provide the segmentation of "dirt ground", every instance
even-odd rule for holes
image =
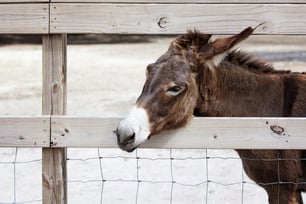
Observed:
[[[230,150],[159,150],[141,149],[131,154],[125,153],[117,149],[68,149],[68,191],[69,203],[102,203],[137,203],[160,203],[245,203],[250,204],[267,203],[267,197],[265,192],[251,182],[243,172],[240,160],[235,152]],[[68,50],[68,115],[97,116],[125,116],[139,95],[144,82],[146,65],[154,61],[167,50],[168,45],[173,38],[155,38],[147,42],[111,44],[69,45]],[[41,59],[42,53],[40,45],[20,44],[18,45],[4,45],[0,47],[0,115],[41,115]],[[0,148],[0,203],[41,203],[41,149],[7,148]],[[306,38],[293,36],[281,37],[274,36],[266,37],[255,36],[241,45],[242,49],[254,53],[272,62],[277,69],[290,69],[294,71],[306,71]],[[138,179],[149,182],[137,183]],[[170,157],[178,158],[171,162]],[[137,161],[136,157],[144,158]],[[206,160],[206,155],[212,159]],[[102,185],[101,180],[107,180]],[[214,181],[207,184],[207,180]],[[248,182],[243,184],[243,180]]]

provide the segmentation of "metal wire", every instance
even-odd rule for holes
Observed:
[[[245,184],[244,173],[244,171],[242,167],[241,176],[242,185],[241,194],[241,204],[244,204],[244,188]]]
[[[14,203],[16,203],[16,193],[17,195],[16,188],[16,179],[17,181],[16,176],[16,164],[17,158],[18,148],[15,148],[15,153],[14,160],[13,164],[14,162]]]
[[[209,156],[207,149],[203,150],[204,156],[196,157],[189,156],[183,157],[176,157],[172,149],[169,149],[169,153],[168,156],[156,156],[158,157],[140,156],[139,151],[138,151],[132,156],[129,155],[125,156],[116,155],[112,156],[102,156],[103,149],[97,149],[97,155],[93,157],[81,158],[67,158],[67,162],[80,161],[78,162],[97,161],[99,165],[99,178],[95,179],[76,179],[70,178],[64,182],[78,184],[101,183],[100,193],[99,191],[96,195],[100,195],[100,199],[99,203],[101,204],[105,203],[105,198],[106,188],[105,183],[126,183],[130,186],[135,184],[136,188],[134,192],[135,198],[134,202],[137,204],[141,202],[141,196],[143,196],[141,189],[144,184],[164,184],[169,185],[169,203],[171,204],[175,201],[179,187],[189,187],[191,188],[203,186],[203,195],[202,197],[203,203],[209,204],[212,197],[210,190],[213,187],[210,185],[217,185],[221,187],[228,187],[240,185],[241,187],[241,192],[240,203],[243,204],[246,202],[245,197],[245,189],[246,185],[259,186],[257,185],[266,186],[273,185],[277,186],[279,197],[281,185],[289,184],[298,185],[305,185],[306,182],[302,181],[303,182],[290,181],[286,182],[282,181],[280,163],[282,161],[296,161],[300,160],[305,161],[306,159],[286,158],[265,159],[243,158],[235,157],[231,156],[227,157],[219,156]],[[276,182],[254,184],[254,182],[246,181],[243,168],[241,170],[241,178],[236,181],[226,182],[213,180],[210,174],[210,161],[214,160],[231,160],[235,161],[242,160],[247,160],[251,161],[258,160],[269,162],[277,161],[278,179]],[[104,160],[107,159],[121,159],[135,161],[136,166],[135,178],[111,178],[105,177],[105,171]],[[196,182],[191,183],[179,181],[175,172],[176,170],[173,162],[180,161],[189,161],[191,160],[196,162],[198,161],[202,163],[204,167],[200,172],[204,172],[203,179]],[[142,178],[139,171],[142,167],[142,161],[169,161],[169,179],[154,179]],[[17,179],[18,164],[24,164],[43,161],[40,159],[36,159],[24,161],[19,161],[17,160],[19,153],[17,147],[15,149],[13,161],[0,161],[0,164],[13,164],[13,183],[14,187],[13,191],[12,202],[1,201],[1,195],[0,198],[0,204],[41,203],[41,199],[26,201],[22,201],[18,200]],[[278,199],[278,204],[280,201],[280,197]]]
[[[208,172],[209,172],[208,168],[209,170],[208,165],[208,161],[207,157],[208,159],[208,153],[206,148],[205,153],[206,160],[205,158],[206,164],[206,181],[207,179],[206,186],[206,194],[205,196],[206,200],[205,198],[206,204],[208,204],[208,196],[209,182],[209,176]]]
[[[103,198],[104,184],[104,178],[102,164],[102,159],[99,159],[99,164],[100,169],[101,183],[101,187],[100,200],[100,204],[104,203],[103,202]],[[101,157],[100,153],[100,149],[97,149],[98,155],[99,158]]]
[[[19,171],[20,170],[16,167],[20,164],[29,164],[33,163],[42,162],[42,159],[31,159],[23,161],[17,161],[17,160],[19,153],[19,148],[12,148],[14,152],[13,159],[12,161],[0,161],[0,171],[1,169],[1,165],[13,165],[13,195],[11,196],[13,199],[11,202],[3,201],[1,199],[2,198],[1,193],[5,191],[5,189],[1,189],[0,191],[0,204],[33,204],[42,203],[42,199],[25,200],[21,201],[18,200],[18,194],[17,185],[18,181],[17,176],[17,171]],[[1,156],[0,158],[1,160]]]
[[[170,204],[174,203],[173,202],[173,189],[175,181],[174,182],[173,173],[173,162],[172,149],[169,150],[170,156],[170,166],[171,172],[170,170],[171,179],[171,183],[170,198]]]
[[[137,182],[136,197],[135,203],[138,204],[138,198],[139,190],[139,186],[141,181],[139,179],[139,158],[137,154],[138,152],[138,150],[136,150],[136,170]]]

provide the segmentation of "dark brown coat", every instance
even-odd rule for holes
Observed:
[[[235,36],[214,40],[210,39],[211,35],[204,34],[194,31],[190,31],[185,35],[181,36],[171,43],[169,50],[154,63],[147,67],[147,79],[140,97],[137,102],[137,106],[144,108],[148,112],[152,136],[164,130],[185,126],[193,116],[248,117],[306,117],[306,75],[301,73],[292,73],[288,71],[277,71],[269,64],[245,53],[232,50],[235,45],[249,36],[255,30],[249,27]],[[306,190],[305,180],[306,162],[300,158],[306,158],[306,151],[292,150],[237,150],[242,160],[244,168],[249,177],[265,189],[268,194],[270,204],[285,204],[302,203],[301,192]]]

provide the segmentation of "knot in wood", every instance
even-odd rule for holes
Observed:
[[[283,133],[284,133],[285,129],[283,127],[275,125],[271,125],[270,128],[273,132],[279,135]]]
[[[52,87],[52,91],[53,93],[57,93],[59,88],[59,87],[58,83],[54,82],[56,83],[53,83]]]
[[[168,23],[169,25],[169,19],[166,17],[160,17],[158,21],[158,23],[157,23],[160,28],[164,28],[167,27]]]

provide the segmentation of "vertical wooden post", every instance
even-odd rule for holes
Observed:
[[[43,36],[43,80],[42,103],[42,113],[46,115],[64,115],[66,112],[66,66],[67,34],[59,34],[53,35],[49,35]],[[43,190],[43,204],[67,204],[66,163],[66,148],[43,148],[42,153],[42,168]],[[51,146],[55,141],[50,141]]]

